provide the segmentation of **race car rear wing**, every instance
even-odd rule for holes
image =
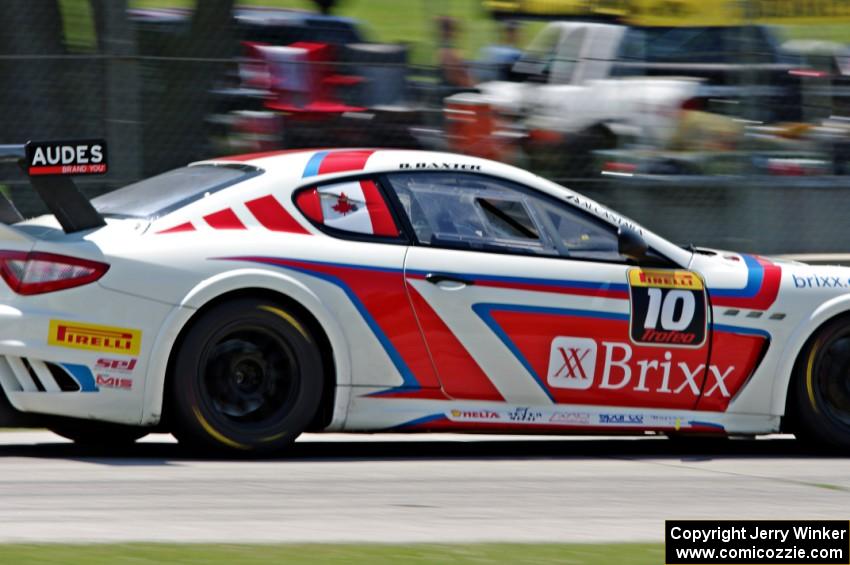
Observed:
[[[27,175],[33,188],[67,234],[104,226],[105,221],[79,189],[69,175],[104,174],[108,171],[106,145],[104,140],[75,140],[71,141],[51,141],[39,142],[31,141],[21,145],[0,145],[0,162],[17,162]],[[9,224],[19,222],[24,218],[5,195],[0,200],[0,223]]]

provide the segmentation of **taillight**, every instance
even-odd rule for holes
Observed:
[[[706,100],[703,98],[694,97],[685,100],[681,105],[681,110],[694,111],[705,111],[706,107]]]
[[[825,78],[829,77],[829,73],[822,71],[814,69],[809,69],[802,68],[798,69],[792,69],[788,71],[788,74],[792,76],[811,78]]]
[[[636,172],[638,167],[636,163],[610,161],[603,164],[603,172],[616,173],[620,173],[631,174]]]
[[[46,293],[84,285],[96,281],[108,271],[109,265],[103,263],[49,253],[35,252],[0,251],[0,275],[10,288],[15,292],[22,295],[30,295]]]

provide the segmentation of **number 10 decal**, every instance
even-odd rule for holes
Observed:
[[[707,315],[707,303],[703,281],[693,272],[681,270],[636,269],[630,269],[628,274],[631,300],[630,335],[633,342],[640,344],[663,345],[669,347],[699,347],[704,344],[706,337]]]

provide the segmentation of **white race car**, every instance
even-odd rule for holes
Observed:
[[[303,431],[419,431],[565,433],[763,434],[786,429],[817,443],[850,448],[850,270],[776,261],[757,256],[674,245],[597,203],[532,174],[503,164],[460,155],[398,150],[305,150],[241,156],[198,162],[86,201],[62,173],[103,172],[83,168],[95,151],[81,146],[69,163],[26,157],[33,184],[54,214],[20,222],[7,205],[0,236],[0,384],[5,397],[0,426],[42,424],[76,441],[111,443],[131,441],[150,431],[169,431],[188,445],[263,453],[286,447]]]

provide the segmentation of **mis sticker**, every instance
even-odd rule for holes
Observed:
[[[705,343],[707,330],[707,303],[703,281],[696,273],[684,270],[637,269],[630,269],[628,274],[631,310],[630,321],[630,336],[635,344],[699,348]]]
[[[48,345],[102,352],[132,355],[139,355],[142,332],[138,330],[58,320],[51,320],[49,328]]]

